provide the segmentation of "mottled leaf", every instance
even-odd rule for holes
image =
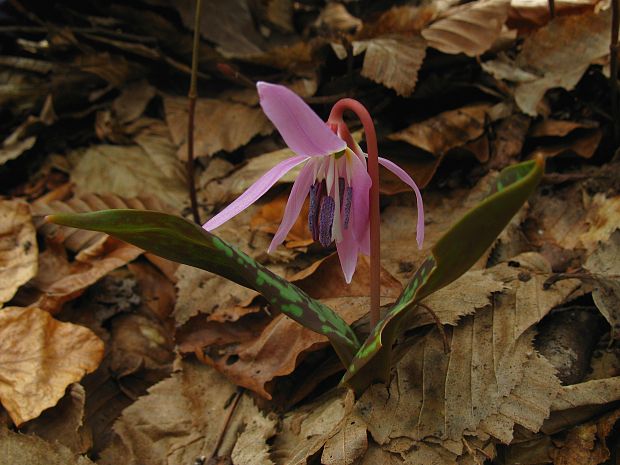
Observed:
[[[348,362],[358,347],[357,338],[346,322],[331,309],[310,297],[294,285],[275,274],[246,255],[200,227],[182,218],[159,212],[120,209],[81,214],[59,214],[50,216],[49,220],[57,224],[104,232],[167,259],[193,266],[218,274],[241,285],[255,290],[263,295],[272,306],[304,326],[329,338],[343,362]]]
[[[432,254],[423,262],[402,294],[383,320],[376,326],[355,357],[343,379],[347,383],[359,392],[363,391],[373,380],[388,382],[392,345],[401,328],[406,326],[406,318],[412,316],[410,311],[424,298],[455,280],[467,271],[485,252],[534,190],[543,174],[544,162],[543,158],[538,159],[511,166],[501,172],[490,195],[475,208],[466,213],[464,217],[443,235],[431,250]]]

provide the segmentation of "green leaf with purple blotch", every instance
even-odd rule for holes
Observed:
[[[268,269],[237,249],[197,225],[182,218],[160,212],[122,209],[79,214],[57,214],[47,217],[48,221],[58,224],[77,228],[103,232],[167,259],[206,270],[224,277],[241,285],[255,290],[265,297],[272,307],[279,310],[308,329],[324,335],[329,339],[346,367],[360,346],[355,334],[346,322],[331,309],[308,295],[290,282],[274,274]]]
[[[397,336],[408,327],[407,320],[412,316],[418,302],[460,277],[475,263],[491,245],[536,188],[544,172],[544,159],[540,157],[533,160],[510,166],[501,171],[489,195],[477,206],[465,214],[431,249],[431,255],[424,261],[398,299],[361,347],[347,371],[342,381],[354,388],[356,392],[361,392],[374,381],[389,382],[392,346]]]

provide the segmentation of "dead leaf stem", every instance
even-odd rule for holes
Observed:
[[[226,418],[223,424],[221,429],[218,434],[216,443],[209,459],[206,463],[208,465],[214,465],[221,462],[217,461],[219,457],[218,452],[222,444],[224,438],[227,432],[233,416],[239,404],[239,402],[245,391],[245,388],[239,387],[231,402]]]
[[[189,91],[188,96],[189,101],[188,108],[187,165],[187,179],[192,213],[194,221],[198,224],[201,224],[198,208],[194,175],[194,127],[195,109],[197,98],[197,86],[198,56],[200,36],[200,21],[202,0],[196,0],[194,30],[192,57],[192,65]]]

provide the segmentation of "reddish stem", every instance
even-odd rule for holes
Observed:
[[[377,139],[373,121],[367,109],[359,102],[353,99],[347,98],[338,101],[332,108],[328,122],[337,124],[341,127],[346,142],[351,145],[352,140],[347,128],[343,123],[342,115],[346,109],[354,112],[361,122],[364,128],[367,146],[368,160],[368,172],[372,181],[370,192],[370,209],[369,213],[370,225],[370,300],[370,319],[371,331],[376,327],[380,318],[380,223],[379,200],[379,176]]]

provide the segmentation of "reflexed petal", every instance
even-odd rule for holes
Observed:
[[[276,247],[282,243],[295,223],[300,213],[311,186],[314,182],[314,169],[310,164],[306,164],[301,170],[293,185],[284,213],[282,221],[269,247],[268,252],[271,253]]]
[[[417,212],[416,240],[419,248],[421,248],[424,240],[424,214],[422,198],[420,191],[418,187],[413,180],[404,170],[394,163],[384,158],[380,157],[378,159],[379,163],[397,176],[414,190],[416,196]]]
[[[284,86],[262,82],[258,82],[257,87],[260,98],[260,103],[265,113],[275,126],[286,143],[296,154],[306,156],[323,156],[341,151],[346,148],[346,143],[336,135],[318,115],[296,94]]]
[[[211,231],[241,212],[267,192],[278,180],[294,167],[307,160],[307,157],[301,156],[295,156],[281,162],[268,171],[243,193],[223,210],[208,221],[202,227],[208,231]]]
[[[351,222],[354,235],[359,241],[367,231],[369,222],[369,191],[372,184],[372,181],[368,173],[364,162],[353,153],[347,161],[350,165],[351,169],[351,185],[353,189],[353,194],[351,212]]]
[[[350,284],[356,267],[358,256],[358,243],[353,234],[352,229],[343,230],[343,236],[342,241],[336,243],[337,250],[340,262],[347,284]]]

